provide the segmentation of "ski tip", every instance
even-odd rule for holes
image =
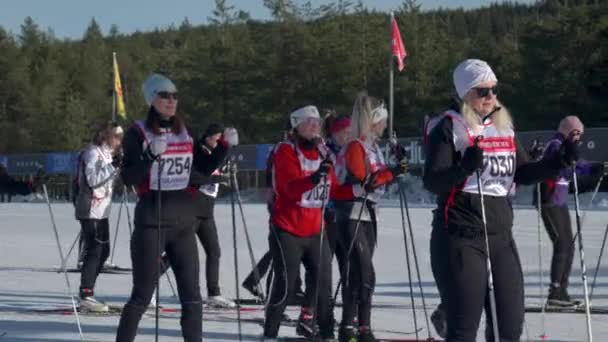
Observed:
[[[547,340],[548,340],[548,335],[544,334],[542,335],[540,335],[539,338],[544,341]]]

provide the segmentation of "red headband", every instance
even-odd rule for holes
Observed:
[[[330,133],[333,134],[337,133],[347,128],[351,125],[351,119],[349,118],[339,118],[341,119],[336,119],[330,126]]]

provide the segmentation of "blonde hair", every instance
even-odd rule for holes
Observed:
[[[357,96],[353,108],[351,124],[351,140],[359,139],[359,137],[372,135],[371,128],[373,124],[371,116],[372,111],[383,103],[381,100],[370,96],[365,92],[360,92]]]
[[[515,128],[513,125],[512,117],[508,109],[504,106],[497,100],[496,104],[500,109],[492,115],[491,119],[494,125],[499,131],[503,131]],[[469,128],[470,127],[474,132],[481,123],[481,119],[478,113],[464,100],[461,106],[461,113],[463,117]]]

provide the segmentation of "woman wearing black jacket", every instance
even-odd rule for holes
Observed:
[[[236,129],[228,127],[223,132],[218,124],[210,124],[197,144],[196,149],[200,149],[200,156],[195,163],[195,168],[200,172],[211,177],[213,182],[200,186],[196,199],[197,209],[197,224],[196,233],[202,245],[206,255],[206,261],[205,266],[208,300],[210,304],[223,307],[236,307],[235,303],[231,300],[222,296],[219,284],[219,265],[221,253],[217,229],[214,217],[214,210],[215,200],[218,194],[220,182],[229,183],[228,175],[222,173],[219,169],[225,161],[228,154],[229,148],[238,144],[238,134]]]
[[[143,87],[145,99],[150,108],[146,120],[138,121],[126,132],[123,142],[124,158],[121,176],[126,186],[136,186],[139,198],[135,210],[135,228],[131,241],[131,256],[133,268],[133,287],[130,299],[124,307],[117,332],[116,342],[129,342],[134,340],[139,322],[149,303],[158,280],[159,256],[164,251],[175,274],[182,310],[181,324],[184,342],[202,342],[202,304],[199,281],[199,262],[194,228],[196,209],[193,199],[194,189],[188,186],[199,186],[206,179],[191,167],[197,158],[193,153],[193,141],[180,116],[176,115],[177,89],[169,79],[161,75],[153,74],[145,80]],[[160,238],[160,250],[158,244]]]
[[[434,276],[447,308],[447,341],[475,342],[481,313],[485,309],[488,320],[486,335],[487,341],[494,341],[489,303],[486,260],[485,234],[481,211],[481,203],[475,171],[480,169],[490,255],[492,265],[500,341],[519,341],[522,330],[524,311],[523,276],[515,242],[512,235],[513,213],[509,196],[515,184],[529,184],[555,176],[563,165],[569,165],[574,155],[572,144],[555,158],[530,163],[524,150],[515,138],[510,113],[496,100],[497,79],[489,65],[481,60],[467,60],[458,65],[454,72],[454,84],[462,103],[460,112],[447,111],[428,134],[424,181],[425,188],[438,195],[438,207],[434,212],[433,229],[431,239],[431,260]]]

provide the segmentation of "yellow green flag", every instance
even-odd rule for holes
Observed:
[[[124,102],[123,93],[121,82],[118,65],[116,58],[116,53],[114,53],[113,56],[114,80],[114,90],[116,95],[116,99],[117,113],[122,117],[120,118],[126,119],[126,111]]]

